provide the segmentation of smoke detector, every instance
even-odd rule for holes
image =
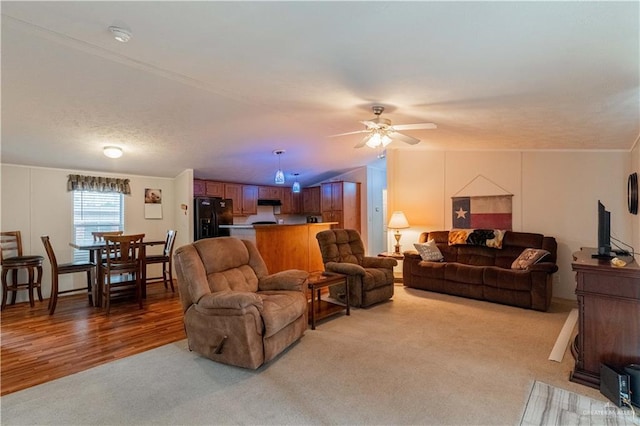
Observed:
[[[116,40],[123,43],[126,43],[131,39],[132,35],[130,31],[126,29],[120,27],[114,26],[110,26],[109,29],[113,35]]]

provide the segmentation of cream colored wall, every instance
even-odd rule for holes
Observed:
[[[555,276],[554,297],[574,299],[575,283],[571,265],[571,253],[583,246],[596,246],[597,199],[602,200],[612,215],[612,235],[626,242],[633,241],[633,220],[626,210],[626,180],[631,164],[631,157],[629,152],[520,152],[514,151],[444,152],[394,150],[388,152],[388,211],[404,210],[412,227],[402,233],[403,250],[411,249],[420,232],[451,228],[451,197],[455,195],[496,195],[505,191],[513,194],[513,229],[517,231],[536,232],[556,237],[559,245],[558,272]],[[484,191],[495,191],[495,193],[480,194]]]
[[[59,263],[70,262],[73,256],[73,250],[69,245],[73,238],[72,194],[66,190],[67,178],[68,174],[77,174],[112,177],[129,178],[132,192],[130,196],[124,196],[125,233],[145,233],[145,240],[164,240],[167,231],[176,225],[176,211],[180,209],[176,202],[176,191],[184,198],[183,191],[177,191],[174,179],[138,176],[127,176],[104,173],[31,167],[1,164],[1,190],[2,208],[1,215],[1,230],[21,230],[24,253],[46,256],[40,237],[45,234],[49,235]],[[144,219],[144,188],[162,188],[163,219]],[[69,274],[60,276],[60,289],[82,288],[86,285],[82,274]],[[50,264],[46,259],[44,263],[43,294],[48,298],[50,291]],[[19,292],[18,301],[28,300],[26,292]],[[159,272],[149,267],[150,276],[157,276]],[[184,185],[187,178],[183,178],[178,185]],[[190,180],[187,187],[193,187]],[[160,247],[153,247],[154,252]]]

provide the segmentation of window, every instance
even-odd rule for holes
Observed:
[[[108,192],[80,191],[73,191],[73,201],[74,241],[77,243],[85,243],[93,240],[92,232],[105,231],[114,231],[124,229],[123,201],[123,197],[122,193]],[[89,252],[85,250],[76,250],[74,254],[74,260],[79,261],[88,261],[89,256]]]

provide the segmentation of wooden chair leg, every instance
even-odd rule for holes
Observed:
[[[172,276],[172,264],[171,260],[168,264],[168,274],[167,278],[170,284],[172,292],[175,293],[175,291]]]
[[[35,284],[39,300],[41,302],[43,301],[42,288],[42,276],[43,270],[42,266],[38,266],[36,269],[37,273],[37,278]]]
[[[17,293],[18,273],[18,269],[13,269],[12,272],[12,282],[15,289],[13,291],[12,289],[11,301],[11,305],[15,305],[16,301]]]
[[[1,278],[3,290],[1,306],[0,305],[0,310],[4,310],[5,306],[6,308],[6,304],[8,293],[8,289],[7,278],[8,270],[4,268],[3,267]]]
[[[93,306],[92,285],[92,274],[90,270],[87,270],[87,286],[88,298],[90,306]]]
[[[28,273],[28,284],[27,282],[28,287],[29,301],[31,307],[34,307],[35,305],[33,292],[34,288],[34,269],[30,267],[28,269],[27,267]]]
[[[59,284],[57,275],[52,277],[52,284],[51,293],[48,306],[49,311],[49,315],[53,315],[55,311],[57,303],[58,293],[58,286]]]

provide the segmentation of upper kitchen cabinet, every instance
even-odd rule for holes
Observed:
[[[258,187],[253,185],[247,185],[228,183],[224,183],[224,197],[232,200],[233,208],[233,216],[245,216],[257,214],[257,209]]]
[[[194,187],[194,196],[216,197],[225,198],[224,188],[224,184],[221,182],[197,179],[194,179],[193,183]]]
[[[295,193],[290,189],[282,188],[283,195],[281,201],[282,201],[281,212],[283,214],[301,214],[301,202],[302,200],[301,193]]]
[[[322,222],[339,222],[334,228],[354,229],[360,232],[361,223],[360,222],[360,183],[339,181],[321,184],[321,198]]]
[[[302,189],[302,213],[310,215],[321,215],[321,210],[320,195],[321,187],[319,186],[312,187],[307,187]]]
[[[284,188],[280,187],[268,186],[258,186],[258,199],[282,200]]]

